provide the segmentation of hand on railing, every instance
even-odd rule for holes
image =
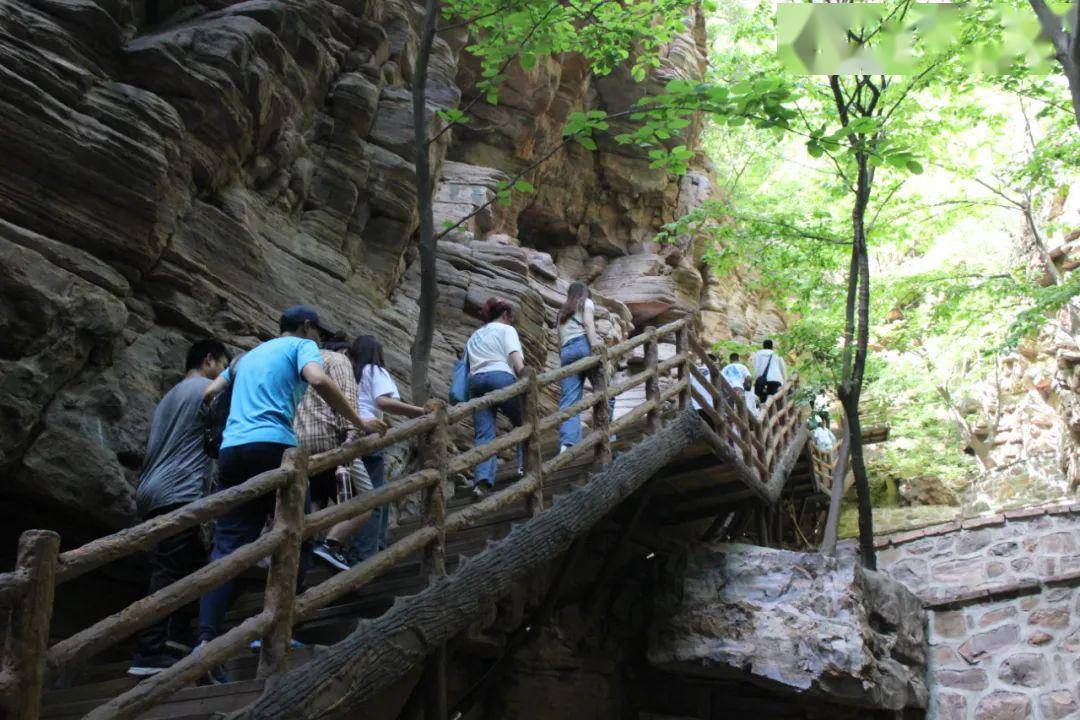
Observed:
[[[384,420],[376,418],[367,418],[362,420],[360,427],[365,433],[384,435],[388,429],[388,425]]]

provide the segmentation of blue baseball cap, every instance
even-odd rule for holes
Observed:
[[[309,306],[300,304],[292,306],[283,311],[280,322],[283,327],[286,324],[297,324],[306,321],[310,322],[325,337],[329,337],[337,334],[321,323],[319,316],[316,310]]]

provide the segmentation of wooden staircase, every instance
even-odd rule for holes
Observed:
[[[477,555],[520,523],[540,518],[556,497],[588,482],[589,474],[609,465],[613,452],[633,447],[643,438],[657,432],[694,397],[707,406],[713,430],[705,430],[706,440],[686,449],[653,479],[648,511],[659,524],[713,523],[709,533],[734,537],[757,527],[760,542],[784,543],[786,534],[805,540],[817,534],[828,491],[815,476],[802,415],[793,402],[794,381],[768,403],[761,421],[753,420],[727,385],[712,386],[696,368],[709,363],[685,319],[645,333],[568,367],[538,375],[530,370],[513,386],[452,408],[433,402],[427,415],[394,428],[384,436],[369,437],[311,458],[299,451],[280,468],[176,511],[59,555],[56,534],[29,530],[22,539],[17,570],[0,576],[0,606],[12,607],[0,681],[0,702],[12,718],[205,718],[245,706],[260,695],[266,678],[312,658],[311,647],[287,650],[290,636],[314,644],[332,644],[352,632],[359,618],[378,617],[397,599],[424,590],[430,578],[454,572],[461,558]],[[278,493],[275,525],[260,540],[69,638],[49,638],[48,630],[56,585],[152,546],[161,539],[268,492]],[[125,676],[127,663],[106,659],[124,657],[123,640],[229,577],[237,577],[249,591],[240,595],[228,617],[232,627],[208,647],[159,675],[142,679]],[[404,521],[393,531],[389,548],[348,571],[331,575],[324,570],[309,574],[307,592],[296,595],[297,542],[347,518],[418,492],[423,494],[424,515]],[[301,508],[307,476],[412,437],[423,438],[422,468],[378,490],[304,517]],[[450,456],[447,426],[468,419],[475,409],[518,396],[523,398],[525,423],[484,446]],[[451,477],[496,453],[510,451],[519,441],[525,444],[526,472],[520,479],[511,467],[500,475],[496,492],[482,501],[443,493]],[[595,372],[594,390],[569,409],[540,418],[538,394],[571,372]],[[564,418],[592,409],[592,430],[570,451],[557,455],[554,431]],[[617,419],[608,418],[607,401],[641,386],[646,389],[641,402]],[[615,362],[644,346],[644,368],[621,380],[613,375]],[[200,687],[192,684],[207,668],[225,662],[229,684]],[[675,356],[659,362],[657,347],[661,337],[674,338]],[[74,679],[69,688],[47,690],[60,675]],[[254,567],[266,555],[273,560],[269,574]],[[250,653],[249,642],[262,637],[261,653]],[[787,507],[794,522],[783,523]]]

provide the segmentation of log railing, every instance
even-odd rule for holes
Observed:
[[[703,364],[715,379],[721,376],[692,332],[689,318],[683,318],[597,352],[565,367],[539,374],[528,368],[513,385],[452,407],[433,400],[424,416],[400,424],[382,435],[369,435],[313,457],[299,449],[288,452],[282,466],[166,514],[60,554],[57,534],[32,529],[21,536],[16,569],[0,575],[0,610],[11,608],[0,670],[0,707],[19,720],[37,720],[46,681],[70,670],[270,557],[263,609],[177,663],[89,713],[86,718],[117,720],[136,716],[261,639],[258,673],[262,677],[281,671],[295,624],[366,584],[386,570],[419,553],[429,577],[444,575],[446,535],[473,526],[508,505],[525,500],[532,514],[543,513],[545,477],[584,458],[601,467],[611,461],[610,437],[644,420],[648,434],[662,427],[665,407],[685,407],[694,397],[711,421],[710,441],[716,450],[735,462],[743,480],[769,498],[767,487],[803,423],[792,398],[794,380],[764,405],[759,420],[726,382],[710,383],[697,367]],[[272,492],[277,496],[273,527],[255,541],[78,632],[49,646],[49,628],[56,587],[119,559],[151,549],[156,543]],[[301,542],[343,521],[418,492],[423,493],[423,521],[418,528],[381,552],[297,595],[295,585]],[[419,440],[421,468],[376,490],[304,516],[303,507],[308,477],[414,437]],[[448,515],[443,490],[447,478],[520,443],[525,443],[525,473],[521,479],[475,503]],[[483,445],[452,455],[448,429],[477,411],[519,396],[523,402],[523,424]],[[592,391],[570,407],[542,418],[539,401],[542,391],[571,374],[592,373]],[[591,408],[594,424],[579,444],[544,462],[541,439],[566,419]],[[644,383],[646,399],[617,420],[608,417],[608,400]],[[613,367],[643,345],[645,368],[616,382]],[[676,354],[660,362],[659,342],[670,337]]]
[[[831,489],[832,481],[832,474],[836,467],[839,460],[838,448],[834,447],[824,450],[818,447],[815,443],[811,442],[809,446],[815,485],[819,490],[827,492]]]

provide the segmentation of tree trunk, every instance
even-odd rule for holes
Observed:
[[[850,457],[858,501],[859,546],[863,566],[876,570],[876,555],[874,547],[872,509],[868,477],[865,465],[859,408],[868,348],[870,290],[869,285],[869,261],[865,230],[865,213],[871,190],[872,176],[866,151],[859,151],[856,156],[858,177],[852,213],[853,244],[850,272],[857,273],[857,280],[849,280],[847,303],[847,318],[851,318],[853,314],[857,317],[853,353],[849,334],[845,339],[845,351],[844,374],[838,394],[844,409],[850,432]]]
[[[415,338],[410,350],[412,402],[421,406],[430,397],[429,367],[438,295],[436,268],[436,238],[434,229],[433,202],[434,185],[430,167],[429,140],[427,130],[427,112],[426,89],[429,60],[436,32],[437,12],[435,0],[426,0],[424,20],[415,68],[412,96],[415,153],[414,157],[417,189],[417,201],[419,216],[419,255],[421,270],[418,323]]]
[[[1067,11],[1072,13],[1071,34],[1063,29],[1061,19],[1046,4],[1044,0],[1028,0],[1037,17],[1044,33],[1050,40],[1069,86],[1076,124],[1080,129],[1080,3],[1073,2]]]
[[[461,565],[453,575],[435,581],[419,594],[399,601],[383,616],[362,624],[351,635],[310,662],[278,677],[255,703],[230,716],[234,720],[311,720],[343,716],[355,705],[369,699],[423,661],[425,656],[483,616],[484,608],[542,565],[566,551],[574,541],[696,440],[701,433],[702,421],[693,410],[688,410],[617,458],[587,483],[563,496],[549,509],[513,529],[505,539]]]

